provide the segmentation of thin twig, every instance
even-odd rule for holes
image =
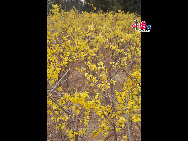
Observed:
[[[130,129],[129,124],[128,113],[127,116],[127,121],[128,133],[128,137],[129,141],[131,141]],[[127,109],[127,103],[128,101],[126,97],[126,99],[126,111]]]
[[[62,79],[64,78],[66,74],[71,70],[69,69],[62,77],[51,90],[48,94],[49,96],[53,90],[57,87],[61,80]]]
[[[114,103],[118,106],[124,111],[125,109],[120,106],[109,94],[108,92],[107,94],[111,99],[111,101],[112,99]]]
[[[72,113],[69,111],[63,108],[53,97],[49,96],[48,96],[53,102],[59,106],[59,108],[61,108],[64,112],[70,116],[72,116]]]
[[[67,114],[70,116],[72,116],[72,113],[71,113],[67,110],[62,107],[51,95],[50,97],[51,92],[57,87],[60,82],[65,76],[68,72],[69,70],[70,72],[70,68],[62,77],[50,91],[47,96],[56,104]]]
[[[124,69],[124,71],[133,82],[137,84],[141,87],[141,83],[139,83],[137,79],[132,76]],[[136,79],[136,80],[135,81],[135,79]]]
[[[117,141],[117,136],[116,127],[115,123],[112,123],[106,114],[105,114],[103,110],[102,109],[104,117],[108,120],[113,127],[114,135],[115,135],[115,139],[113,140]]]

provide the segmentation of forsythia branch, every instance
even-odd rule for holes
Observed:
[[[59,104],[53,97],[49,96],[48,96],[53,102],[59,106],[59,108],[61,108],[64,112],[70,116],[73,116],[73,114],[69,111],[65,109],[60,105]]]
[[[50,91],[48,94],[49,96],[53,90],[57,87],[60,82],[70,70],[70,68],[62,77],[56,84]]]

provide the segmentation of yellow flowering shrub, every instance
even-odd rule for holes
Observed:
[[[94,138],[98,138],[98,140],[105,140],[109,138],[115,138],[119,140],[126,140],[129,138],[136,140],[140,139],[141,113],[141,33],[135,31],[131,26],[136,18],[139,22],[141,18],[129,13],[125,13],[121,11],[117,13],[110,12],[106,13],[101,12],[95,13],[89,13],[85,12],[79,13],[75,8],[67,12],[59,9],[58,5],[53,5],[52,14],[47,15],[47,82],[48,92],[47,103],[48,108],[47,112],[48,116],[48,132],[53,136],[48,140],[55,139],[78,140],[78,138],[83,138],[87,140],[93,140]]]

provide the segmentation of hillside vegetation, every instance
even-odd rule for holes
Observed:
[[[117,13],[111,12],[105,13],[101,11],[94,13],[83,12],[79,13],[75,8],[67,12],[60,10],[57,5],[53,5],[53,9],[47,18],[47,94],[47,129],[48,135],[47,139],[51,141],[74,141],[109,141],[113,140],[117,141],[134,141],[141,140],[141,34],[133,29],[132,26],[136,18],[140,23],[141,17],[136,17],[134,13],[125,13],[121,11]]]

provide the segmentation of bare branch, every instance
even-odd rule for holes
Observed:
[[[126,118],[127,116],[127,121],[128,133],[128,137],[129,141],[131,141],[130,129],[129,124],[128,113],[127,115]],[[126,99],[126,111],[127,109],[127,103],[128,101],[126,97]]]
[[[74,115],[69,111],[63,108],[53,97],[49,96],[48,96],[53,102],[59,106],[59,108],[61,108],[64,112],[70,116]]]
[[[115,123],[112,123],[108,117],[104,112],[103,110],[103,113],[104,117],[108,120],[113,127],[114,135],[115,135],[115,139],[113,140],[117,141],[117,136],[116,127]]]
[[[56,84],[50,91],[48,94],[49,96],[53,90],[57,87],[60,82],[70,70],[70,68],[62,77]]]

